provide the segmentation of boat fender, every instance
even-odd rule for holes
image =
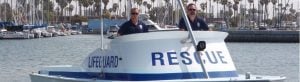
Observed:
[[[199,41],[196,48],[197,51],[204,51],[204,50],[206,47],[206,42],[204,41]]]
[[[246,72],[245,77],[245,79],[250,79],[251,77],[251,73],[250,72]]]

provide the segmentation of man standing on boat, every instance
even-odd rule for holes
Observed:
[[[138,19],[139,17],[139,9],[137,8],[132,8],[131,11],[131,16],[130,20],[126,22],[123,24],[122,25],[119,30],[118,33],[118,35],[125,35],[129,34],[138,33],[148,32],[148,28],[143,22]]]
[[[203,21],[205,20],[203,20],[197,16],[197,8],[195,4],[191,3],[189,5],[188,3],[187,10],[187,14],[192,30],[208,31],[209,30],[208,25]],[[180,30],[188,31],[187,30],[186,24],[183,18],[181,18],[179,22],[179,26]]]

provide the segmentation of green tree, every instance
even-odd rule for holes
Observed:
[[[43,6],[43,10],[46,12],[43,13],[47,22],[49,23],[49,21],[53,21],[54,19],[53,20],[54,16],[54,10],[53,12],[54,7],[54,3],[50,0],[44,0],[42,4]]]

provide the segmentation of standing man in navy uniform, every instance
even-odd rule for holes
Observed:
[[[118,35],[126,35],[136,33],[141,33],[148,32],[148,28],[143,22],[138,19],[139,17],[139,9],[137,8],[132,8],[131,11],[131,16],[130,20],[126,22],[123,24],[122,25],[120,28],[118,32]]]
[[[205,20],[203,20],[198,17],[197,16],[197,9],[195,4],[191,3],[192,4],[188,4],[187,9],[187,14],[189,21],[191,25],[192,30],[208,31],[209,30],[208,25],[203,21]],[[179,22],[179,26],[180,30],[184,30],[187,31],[186,23],[185,22],[183,18],[181,18]]]

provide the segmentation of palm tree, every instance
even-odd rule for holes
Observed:
[[[213,0],[213,3],[214,1],[217,5],[217,19],[219,16],[219,5],[218,7],[220,1],[221,2],[220,0]]]
[[[273,0],[271,1],[273,5],[273,20],[275,18],[275,14],[276,12],[275,11],[277,0]],[[274,27],[276,27],[276,24],[274,22]]]
[[[238,8],[238,4],[234,4],[233,6],[234,12],[234,16],[236,19],[236,21],[238,17],[236,16]]]
[[[268,13],[268,5],[270,2],[270,0],[264,0],[265,10],[265,21],[267,19],[269,14]]]
[[[139,7],[140,8],[141,4],[142,6],[143,0],[135,0],[135,2]]]
[[[82,16],[82,6],[83,0],[78,0],[77,3],[79,7],[79,15]]]
[[[212,0],[209,0],[209,13],[210,13],[209,17],[212,18],[214,17],[212,6]]]
[[[115,17],[117,12],[117,11],[119,7],[120,6],[116,3],[114,3],[112,8],[114,13],[115,13]]]
[[[96,14],[96,16],[99,16],[100,14],[99,9],[100,11],[100,0],[94,0],[94,9],[95,7],[94,11]]]
[[[148,12],[149,12],[152,6],[151,4],[147,4]]]
[[[102,1],[104,5],[104,12],[107,11],[107,5],[109,2],[109,0],[102,0]]]
[[[68,5],[66,1],[67,0],[56,0],[57,3],[60,7],[61,13],[60,11],[61,14],[61,16],[62,18],[64,13],[63,12],[64,8]],[[63,22],[64,22],[63,18],[62,21]]]
[[[196,5],[197,3],[197,1],[199,0],[193,0]]]
[[[70,11],[70,5],[71,5],[72,0],[66,0],[67,4],[69,5],[69,8],[68,11],[65,11],[68,12],[68,14],[70,15],[70,12],[68,12],[68,11]],[[74,6],[73,7],[74,7]],[[66,14],[67,15],[67,14]]]
[[[91,10],[95,9],[93,8],[94,0],[88,0],[89,8],[90,6],[89,11],[89,15],[91,16],[95,14],[91,12],[93,11]]]
[[[58,23],[59,16],[60,14],[59,15],[60,9],[61,8],[57,7],[55,8],[56,16],[56,23]]]
[[[112,13],[113,12],[113,8],[111,8],[107,11],[106,12]],[[110,17],[108,18],[111,18],[111,14]]]
[[[35,24],[36,24],[36,21],[34,21],[35,20],[40,20],[36,18],[39,18],[39,14],[37,14],[38,12],[37,11],[39,7],[38,7],[40,3],[40,0],[34,0],[34,9],[33,7],[34,11],[33,10],[34,14],[34,18],[36,19],[33,19],[33,20]]]
[[[144,11],[146,14],[147,4],[148,4],[147,1],[144,1],[143,4],[145,10]]]
[[[36,8],[37,8],[40,3],[40,0],[33,0],[35,1],[34,4]]]
[[[46,18],[46,20],[49,24],[49,20],[53,18],[49,16],[52,16],[52,14],[49,14],[53,12],[54,7],[54,3],[52,1],[48,0],[44,0],[42,4],[43,6],[43,10],[44,10],[47,12],[43,14],[46,14],[44,15]]]
[[[227,9],[225,9],[228,2],[227,0],[221,0],[221,4],[223,5],[223,9],[224,13],[223,11],[224,17],[224,19],[226,15],[225,14],[225,10]]]
[[[261,2],[259,2],[264,4],[261,6],[265,5],[265,11],[263,11],[263,22],[265,23],[263,23],[265,27],[265,24],[268,17],[268,8],[267,7],[270,2],[270,0],[261,0]]]
[[[203,11],[205,11],[207,4],[205,3],[201,3],[200,6]]]
[[[234,0],[234,6],[233,4],[234,13],[234,17],[236,14],[237,9],[238,11],[238,5],[241,0]]]
[[[254,20],[254,11],[253,13],[254,7],[254,0],[248,0],[249,5],[253,4],[252,5],[252,10],[251,8],[252,14],[252,20]]]
[[[74,6],[71,4],[70,4],[68,9],[69,11],[69,21],[71,24],[71,20],[73,9],[74,11]]]
[[[234,11],[234,16],[235,20],[239,20],[238,19],[238,18],[236,14],[237,14],[238,7],[239,3],[241,0],[234,0],[234,5],[232,5],[232,7]],[[238,22],[240,21],[236,21],[236,22],[237,25],[238,23],[237,22]]]
[[[280,22],[282,18],[282,16],[281,18],[282,14],[283,4],[282,3],[278,3],[278,6],[280,10],[278,12],[278,19],[277,23],[279,23],[279,27],[281,27],[281,22]]]
[[[28,0],[17,0],[16,4],[20,6],[17,8],[17,11],[19,11],[19,13],[23,13],[19,15],[22,15],[20,17],[22,18],[20,18],[23,23],[25,22],[25,18],[27,17],[25,17],[27,14],[23,12],[26,10],[26,1]],[[1,8],[0,11],[2,10]],[[1,18],[0,17],[0,19],[1,19]]]
[[[225,8],[228,3],[228,0],[221,0],[221,4],[223,5],[223,15],[225,16],[223,16],[225,23],[226,21],[227,29],[229,27],[228,23],[225,12]]]
[[[292,6],[289,10],[291,14],[296,14],[296,10],[293,8],[293,4]]]
[[[83,15],[88,16],[88,11],[87,13],[88,9],[87,9],[89,6],[89,0],[83,0],[83,3],[81,3],[83,7],[84,7],[86,12],[83,13],[85,14]]]
[[[154,8],[154,4],[155,0],[151,0],[153,6]]]
[[[169,0],[163,0],[166,2],[164,3],[169,3],[171,1]]]
[[[233,3],[229,2],[227,4],[228,9],[228,13],[227,16],[231,17],[233,13],[232,10],[233,5],[231,4]]]
[[[200,6],[203,11],[204,13],[203,17],[204,15],[204,18],[206,18],[206,14],[208,14],[204,12],[206,10],[207,4],[208,3],[201,3]]]
[[[263,10],[258,9],[258,15],[259,13],[258,21],[258,25],[260,25],[260,22],[261,12],[263,15],[264,16],[264,15],[263,8],[262,8],[261,9]],[[263,7],[264,4],[264,0],[260,0],[259,2],[261,5]],[[264,17],[261,18],[263,18],[264,21]]]
[[[186,6],[188,2],[188,0],[184,0],[182,1],[184,6]]]
[[[121,7],[119,9],[119,16],[123,16],[121,14]],[[123,5],[121,4],[122,2],[122,0],[119,0],[119,6],[121,6]]]

